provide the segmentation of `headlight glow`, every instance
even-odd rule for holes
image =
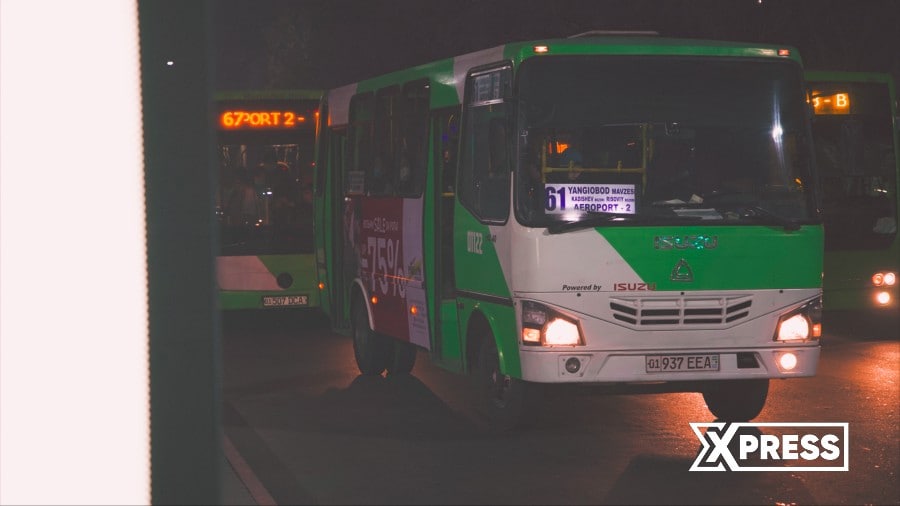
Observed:
[[[821,338],[822,334],[822,301],[820,296],[791,311],[784,313],[779,319],[773,336],[773,340],[781,342],[786,341],[801,341],[811,339],[815,340]]]
[[[544,336],[545,344],[551,346],[564,345],[573,346],[578,344],[580,339],[577,325],[561,318],[557,318],[548,323],[545,329]]]
[[[884,306],[889,304],[891,300],[891,296],[889,292],[882,291],[875,294],[875,299],[877,304]]]
[[[523,344],[533,346],[574,346],[583,344],[579,326],[576,320],[571,319],[544,305],[533,301],[522,301],[522,330],[521,339]]]
[[[896,273],[888,271],[889,272],[876,272],[872,277],[872,281],[873,285],[878,286],[891,286],[895,285],[896,281]]]
[[[786,371],[791,371],[797,366],[798,362],[798,357],[793,353],[788,352],[779,355],[777,359],[777,364],[781,370]]]
[[[541,333],[539,329],[525,327],[523,330],[522,338],[525,343],[534,344],[539,344],[541,337]]]
[[[778,329],[777,338],[780,341],[795,340],[804,340],[810,337],[810,326],[809,322],[805,316],[801,314],[796,314],[780,322]]]

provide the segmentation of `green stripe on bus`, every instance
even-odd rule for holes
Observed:
[[[736,226],[730,227],[692,226],[687,227],[610,227],[597,229],[645,282],[655,284],[656,290],[742,290],[816,288],[821,284],[823,231],[821,226],[803,226],[800,230],[788,232],[778,226]]]

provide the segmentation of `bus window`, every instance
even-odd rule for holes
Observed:
[[[427,81],[409,83],[404,87],[401,126],[401,135],[395,155],[397,161],[396,182],[397,193],[401,196],[412,197],[421,195],[424,184],[426,165],[427,138],[429,95],[430,88]]]
[[[399,93],[399,88],[395,86],[379,91],[376,97],[374,128],[374,148],[371,170],[367,175],[367,190],[370,195],[383,196],[390,196],[395,194],[397,167],[399,160],[401,140],[400,138],[401,104]]]
[[[459,141],[459,107],[454,107],[437,112],[433,121],[434,127],[434,176],[439,179],[436,183],[438,189],[440,205],[439,221],[435,224],[440,232],[440,247],[436,249],[441,272],[440,284],[442,297],[449,298],[455,294],[453,262],[453,212],[456,169],[456,163]]]
[[[443,111],[437,114],[435,133],[436,133],[435,145],[438,150],[435,166],[440,179],[440,188],[442,193],[451,195],[455,192],[458,148],[459,144],[459,107]]]
[[[816,115],[812,128],[816,137],[817,161],[821,171],[826,228],[826,250],[885,249],[893,243],[897,227],[883,227],[885,223],[896,220],[896,164],[893,149],[893,127],[887,86],[867,83],[816,83],[812,95]],[[828,100],[839,103],[835,97],[842,97],[847,103],[845,109],[833,110],[816,104],[829,104]]]
[[[344,180],[344,194],[360,194],[366,192],[367,186],[373,183],[366,180],[367,172],[371,174],[375,169],[375,159],[373,151],[373,131],[374,97],[371,93],[355,95],[350,102],[350,125],[348,137],[348,157],[345,167],[347,171]]]
[[[506,106],[503,102],[504,92],[509,86],[511,69],[506,67],[470,77],[467,87],[467,116],[463,138],[464,143],[460,167],[460,199],[476,216],[485,221],[504,222],[507,217],[509,202],[508,188],[510,176],[507,150],[506,120]]]

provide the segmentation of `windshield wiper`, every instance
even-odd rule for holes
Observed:
[[[637,216],[630,214],[617,214],[591,213],[588,218],[576,221],[554,223],[548,226],[548,234],[557,234],[585,228],[591,228],[606,224],[613,222],[646,223],[700,221],[701,217],[672,215],[662,216],[658,215],[644,216]]]
[[[589,216],[589,218],[576,221],[554,223],[548,226],[548,232],[551,234],[557,234],[569,231],[585,228],[590,228],[614,221],[617,219],[624,220],[631,218],[631,215],[614,214],[598,214]]]
[[[762,222],[774,223],[783,227],[785,231],[792,231],[801,229],[801,225],[796,221],[779,215],[759,206],[748,206],[740,215],[740,217],[746,219],[750,219]]]

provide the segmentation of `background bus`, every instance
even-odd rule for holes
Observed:
[[[815,375],[819,353],[823,232],[818,211],[807,99],[799,56],[794,49],[775,46],[603,34],[548,41],[513,43],[376,77],[326,92],[321,110],[316,189],[317,255],[328,298],[327,312],[338,327],[350,328],[357,365],[363,374],[404,374],[412,370],[417,350],[427,350],[433,362],[474,376],[485,416],[500,430],[526,420],[531,396],[548,384],[658,385],[702,393],[708,407],[721,420],[753,419],[765,405],[770,379]]]
[[[219,185],[216,195],[216,213],[220,228],[221,246],[216,262],[220,308],[224,310],[319,306],[313,250],[312,189],[316,117],[320,91],[274,91],[220,92],[215,96],[218,119]]]
[[[897,101],[893,78],[889,74],[842,72],[816,72],[808,71],[806,75],[815,112],[813,127],[823,192],[825,235],[824,309],[828,312],[847,311],[858,322],[867,321],[873,314],[894,322],[893,332],[900,317],[897,276],[900,259],[900,243],[897,232],[899,162],[898,158]]]

